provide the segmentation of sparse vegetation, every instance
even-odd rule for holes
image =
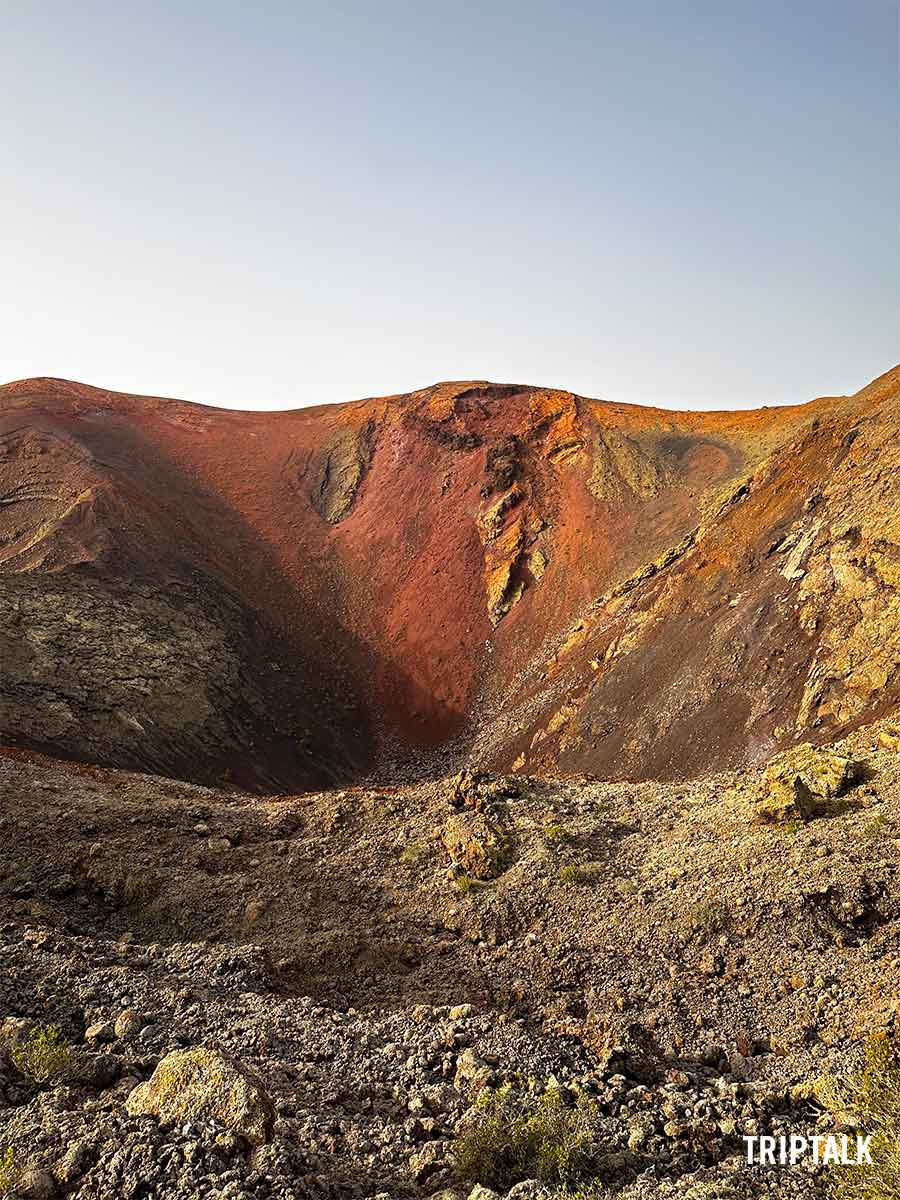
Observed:
[[[404,848],[400,855],[400,862],[405,866],[413,868],[421,864],[428,857],[428,848],[421,842],[417,841],[413,841]]]
[[[608,1189],[597,1180],[591,1180],[572,1188],[564,1186],[553,1190],[551,1194],[553,1200],[607,1200],[610,1194]]]
[[[6,1147],[0,1154],[0,1196],[8,1196],[14,1193],[21,1177],[21,1170],[16,1161],[15,1154],[12,1147]]]
[[[480,1118],[457,1138],[455,1147],[456,1165],[461,1178],[503,1191],[524,1179],[536,1179],[552,1187],[563,1187],[562,1195],[576,1197],[579,1193],[568,1189],[591,1183],[591,1174],[598,1150],[595,1141],[597,1109],[583,1098],[570,1104],[557,1088],[538,1094],[520,1083],[507,1082],[497,1090],[482,1092],[476,1103]],[[584,1200],[591,1200],[597,1193],[583,1192]]]
[[[835,1200],[900,1200],[900,1059],[886,1034],[878,1033],[870,1037],[866,1045],[864,1066],[843,1085],[829,1078],[817,1088],[817,1099],[837,1117],[844,1121],[849,1112],[862,1132],[871,1134],[870,1151],[871,1163],[833,1167],[831,1175]]]
[[[396,810],[395,803],[393,797],[379,793],[370,796],[371,811],[372,817],[376,820],[381,820],[393,814]]]
[[[64,1079],[71,1070],[73,1053],[56,1025],[42,1026],[38,1025],[32,1028],[23,1040],[13,1046],[9,1056],[20,1074],[38,1084],[44,1084]]]
[[[580,866],[569,864],[560,868],[559,875],[560,882],[570,885],[577,885],[585,881]]]
[[[726,903],[714,896],[710,895],[698,901],[689,909],[688,916],[689,924],[692,932],[707,938],[719,933],[727,926],[729,919],[729,910]]]
[[[455,876],[453,882],[455,889],[460,896],[464,896],[469,893],[473,886],[473,880],[467,873],[463,872]]]
[[[544,835],[547,841],[551,843],[563,843],[571,840],[571,836],[566,827],[561,824],[548,824],[544,830]]]
[[[863,827],[862,833],[865,838],[874,840],[886,837],[892,836],[894,828],[893,822],[887,817],[883,815],[879,815],[874,818]]]

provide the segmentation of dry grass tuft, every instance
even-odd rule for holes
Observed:
[[[887,1036],[880,1033],[871,1036],[866,1045],[864,1066],[844,1083],[829,1079],[817,1088],[817,1096],[821,1103],[839,1119],[846,1119],[848,1113],[862,1132],[872,1134],[869,1147],[872,1163],[834,1167],[831,1173],[834,1200],[900,1200],[900,1062]]]
[[[33,1027],[24,1039],[13,1046],[10,1052],[11,1061],[20,1074],[38,1084],[45,1084],[64,1080],[72,1068],[72,1051],[55,1025]]]
[[[21,1170],[15,1160],[15,1155],[12,1147],[8,1147],[0,1153],[0,1196],[10,1196],[14,1194],[19,1184],[21,1176]]]
[[[455,1149],[457,1171],[461,1178],[503,1191],[524,1180],[536,1179],[549,1186],[566,1189],[566,1195],[580,1185],[592,1185],[592,1170],[598,1151],[595,1141],[597,1107],[583,1100],[569,1104],[557,1088],[538,1095],[523,1085],[507,1082],[497,1090],[483,1092],[475,1105],[480,1110],[478,1120],[457,1138]]]

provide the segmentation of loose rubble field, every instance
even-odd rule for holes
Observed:
[[[812,1098],[810,1085],[821,1076],[848,1072],[869,1033],[893,1028],[900,989],[900,755],[879,729],[866,729],[838,748],[865,767],[834,802],[805,820],[761,820],[756,775],[734,773],[686,783],[611,784],[586,778],[477,777],[264,799],[8,752],[0,758],[0,1148],[14,1150],[12,1194],[96,1200],[159,1198],[329,1197],[464,1198],[487,1180],[460,1177],[459,1140],[486,1118],[488,1100],[504,1082],[538,1095],[549,1088],[568,1107],[590,1106],[597,1194],[632,1200],[824,1196],[826,1178],[808,1165],[750,1169],[744,1163],[743,1134],[831,1131],[835,1120]],[[59,1072],[43,1083],[28,1077],[16,1048],[48,1024],[60,1028],[65,1049]],[[527,1179],[499,1193],[523,1200],[546,1194]],[[199,1051],[163,1064],[171,1051]]]

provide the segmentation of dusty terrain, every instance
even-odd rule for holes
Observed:
[[[58,1023],[80,1065],[65,1086],[34,1087],[8,1064],[0,1072],[0,1141],[45,1169],[59,1195],[78,1197],[238,1197],[467,1195],[473,1184],[455,1173],[455,1136],[477,1117],[476,1090],[525,1074],[590,1096],[602,1111],[603,1157],[599,1175],[612,1196],[701,1198],[824,1195],[824,1180],[805,1166],[775,1171],[742,1167],[742,1133],[831,1128],[831,1120],[802,1090],[822,1073],[845,1073],[869,1031],[893,1028],[900,989],[900,754],[876,746],[876,730],[866,728],[844,744],[868,769],[834,814],[799,825],[764,825],[753,814],[757,776],[730,772],[695,783],[609,783],[580,778],[489,778],[476,785],[478,810],[459,806],[451,781],[258,798],[138,775],[72,766],[10,750],[0,761],[0,1009],[6,1034],[35,1021]],[[255,1073],[278,1113],[269,1142],[253,1149],[209,1119],[172,1125],[126,1112],[126,1098],[172,1048],[222,1048]],[[446,830],[485,814],[503,831],[503,854],[483,881],[451,865]]]

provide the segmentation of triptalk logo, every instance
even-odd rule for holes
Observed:
[[[804,1159],[811,1158],[815,1164],[857,1166],[872,1163],[869,1146],[871,1135],[815,1135],[808,1138],[802,1135],[773,1136],[759,1135],[745,1135],[743,1139],[746,1145],[747,1163],[751,1165],[794,1165]]]

